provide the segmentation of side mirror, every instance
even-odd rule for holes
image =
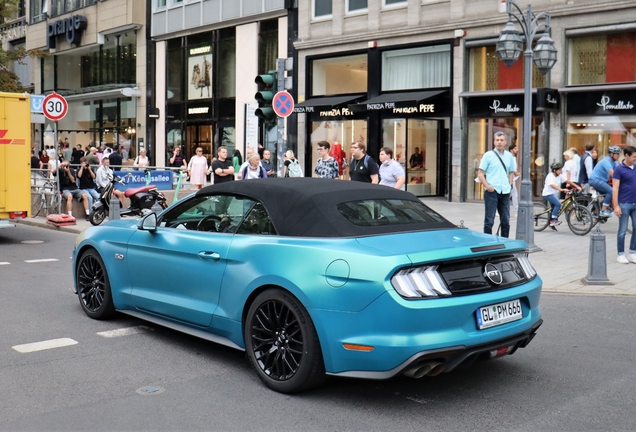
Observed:
[[[140,219],[137,224],[137,228],[140,230],[144,230],[153,232],[157,230],[157,216],[155,213],[151,213]]]

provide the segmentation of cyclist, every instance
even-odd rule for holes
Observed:
[[[612,178],[614,170],[618,164],[617,161],[619,159],[621,151],[620,146],[609,146],[608,152],[609,152],[608,156],[599,161],[597,165],[594,168],[589,181],[590,186],[594,188],[598,193],[605,196],[602,206],[601,212],[599,216],[603,217],[607,217],[611,216],[611,212],[608,208],[612,199],[612,186],[608,185],[608,180]]]
[[[555,162],[550,165],[551,171],[546,177],[542,194],[543,196],[553,207],[551,215],[550,226],[554,228],[557,225],[561,223],[558,220],[558,216],[561,206],[561,202],[558,197],[560,192],[564,192],[568,190],[561,187],[562,183],[566,183],[567,185],[580,191],[582,188],[567,178],[562,173],[563,165],[559,162]]]

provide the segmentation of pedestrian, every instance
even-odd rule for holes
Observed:
[[[514,143],[509,146],[509,151],[515,159],[515,164],[517,167],[513,174],[513,181],[511,187],[511,195],[512,205],[514,208],[514,213],[513,217],[517,219],[519,200],[519,194],[517,184],[518,179],[520,178],[520,174],[519,167],[517,160],[518,152],[518,146]]]
[[[379,168],[380,184],[401,190],[405,190],[405,173],[404,168],[400,163],[393,159],[393,150],[388,147],[384,147],[380,150],[379,157],[381,164]]]
[[[233,153],[233,156],[232,161],[235,172],[239,171],[241,166],[243,163],[242,155],[239,149],[235,149]]]
[[[217,159],[212,162],[212,170],[214,174],[214,184],[218,184],[234,180],[234,168],[231,160],[227,159],[227,146],[219,146],[217,152]]]
[[[297,159],[296,159],[292,150],[287,150],[285,153],[285,158],[284,165],[283,169],[284,177],[295,178],[303,176],[301,168],[299,163]]]
[[[84,209],[86,214],[86,218],[88,221],[89,213],[88,198],[86,193],[80,190],[77,186],[75,177],[72,169],[68,161],[61,162],[57,171],[57,175],[60,189],[67,204],[66,208],[68,215],[72,216],[72,202],[73,198],[83,202]]]
[[[121,168],[123,164],[123,158],[120,152],[120,147],[119,145],[115,145],[113,150],[110,154],[109,157],[110,161],[110,165],[112,166]]]
[[[585,151],[580,159],[579,172],[579,184],[582,186],[585,193],[589,193],[589,178],[591,177],[594,167],[593,152],[595,152],[595,145],[592,143],[587,143],[585,146]]]
[[[510,223],[510,198],[511,186],[516,168],[515,160],[510,152],[505,150],[506,142],[506,135],[502,132],[496,132],[494,135],[494,149],[485,153],[480,161],[478,178],[484,187],[484,202],[485,206],[484,233],[492,234],[492,228],[494,224],[495,214],[498,213],[500,218],[501,237],[509,237]]]
[[[565,162],[563,165],[563,174],[566,181],[569,181],[578,185],[579,183],[579,169],[574,159],[574,155],[571,150],[567,150],[563,152]],[[565,198],[565,194],[561,194],[561,199]],[[561,187],[567,187],[564,183]]]
[[[544,184],[544,188],[541,195],[552,205],[552,210],[551,214],[550,227],[556,231],[555,226],[559,224],[558,215],[562,204],[559,198],[560,193],[565,194],[568,187],[574,188],[578,190],[582,190],[580,186],[568,179],[566,177],[563,171],[563,165],[559,162],[555,162],[550,166],[551,172],[546,177]]]
[[[100,164],[100,160],[97,155],[97,148],[95,147],[90,147],[88,154],[86,154],[87,161],[95,170]]]
[[[195,189],[202,189],[206,182],[206,178],[208,173],[208,162],[207,158],[203,155],[203,151],[202,147],[197,147],[195,152],[195,156],[191,158],[188,164],[188,174],[190,178],[190,183],[194,185]]]
[[[177,168],[187,169],[187,165],[185,160],[181,153],[181,147],[176,145],[173,149],[173,154],[171,158],[169,160],[170,167]]]
[[[579,171],[580,169],[580,162],[581,158],[578,153],[578,151],[576,147],[571,147],[569,150],[571,151],[573,155],[573,159],[577,167],[579,167]]]
[[[244,180],[250,179],[267,178],[268,176],[266,170],[261,166],[260,161],[260,157],[258,153],[253,153],[248,160],[248,164],[243,170],[241,174],[240,178]]]
[[[46,169],[47,171],[47,178],[49,175],[49,161],[50,159],[46,150],[41,152],[40,158],[41,166],[40,164],[40,169]]]
[[[77,176],[79,181],[79,187],[83,192],[87,194],[89,211],[92,208],[94,200],[99,200],[100,196],[96,189],[95,179],[96,175],[91,166],[88,162],[87,157],[82,157],[80,160],[80,167],[77,172]]]
[[[268,177],[276,177],[277,173],[275,168],[271,160],[271,154],[270,150],[266,149],[263,152],[263,158],[261,161],[261,165],[265,170],[266,172]]]
[[[325,141],[321,141],[317,143],[317,150],[319,155],[314,172],[318,177],[323,178],[334,179],[338,178],[339,172],[339,168],[338,163],[335,158],[331,157],[329,153],[330,147],[329,142]]]
[[[133,165],[135,167],[146,167],[150,166],[150,162],[148,157],[146,156],[146,152],[147,153],[145,149],[141,149],[139,154],[136,158]]]
[[[63,159],[72,163],[72,157],[73,149],[70,145],[68,141],[68,138],[65,138],[64,145],[62,152],[63,156]]]
[[[356,141],[351,144],[350,150],[351,149],[352,158],[349,167],[350,180],[375,184],[379,184],[379,168],[375,161],[366,152],[366,145],[361,141]]]
[[[31,151],[31,162],[30,160],[31,169],[42,169],[42,163],[40,159],[35,155],[35,151],[33,148]]]
[[[104,188],[108,186],[114,174],[112,169],[110,167],[110,161],[108,156],[103,156],[101,165],[99,167],[96,172],[95,182],[97,187],[100,194],[102,193]],[[119,199],[120,203],[120,207],[124,208],[123,207],[124,193],[120,191],[113,187],[113,192],[115,196]]]
[[[247,146],[246,149],[246,154],[245,161],[244,161],[240,164],[239,169],[237,172],[235,168],[236,178],[240,180],[242,175],[242,173],[247,166],[248,166],[250,157],[254,154],[254,150],[251,146]]]
[[[623,264],[632,263],[636,263],[636,171],[635,167],[636,161],[636,147],[632,146],[627,146],[623,149],[624,159],[614,170],[612,178],[613,179],[612,192],[612,202],[614,209],[614,213],[619,219],[619,224],[617,236],[617,262]],[[625,254],[624,246],[626,234],[630,217],[632,231],[628,254]]]
[[[80,165],[80,159],[86,155],[82,149],[82,148],[81,144],[77,144],[77,146],[72,150],[71,157],[71,164],[76,165]]]
[[[424,156],[420,151],[419,147],[415,147],[414,152],[409,159],[409,162],[410,168],[414,169],[418,169],[423,167],[424,165]]]
[[[589,182],[590,186],[594,188],[598,193],[605,196],[599,216],[604,217],[610,217],[612,213],[610,212],[609,206],[612,201],[612,187],[607,183],[613,176],[614,170],[618,164],[617,161],[619,159],[621,151],[620,147],[614,145],[609,147],[608,151],[608,155],[599,161],[593,170]]]

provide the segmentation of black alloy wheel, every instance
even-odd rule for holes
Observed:
[[[98,209],[91,212],[89,216],[89,219],[92,225],[97,226],[99,225],[105,220],[106,216],[106,210],[102,207]]]
[[[94,249],[83,253],[78,262],[76,273],[76,287],[79,300],[83,309],[88,316],[95,319],[104,319],[108,318],[114,314],[115,310],[113,302],[108,275],[103,261],[99,255]]]
[[[247,355],[259,378],[271,389],[283,393],[293,393],[319,386],[325,380],[325,372],[321,349],[315,328],[307,311],[297,299],[281,289],[271,289],[260,294],[250,307],[245,324],[245,338]]]

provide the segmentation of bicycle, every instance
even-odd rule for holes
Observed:
[[[593,216],[593,227],[598,223],[606,223],[610,216],[602,216],[600,215],[605,195],[597,194],[596,198],[592,198],[592,194],[589,193],[585,194],[580,194],[577,198],[577,203],[585,206],[589,209]],[[631,227],[627,227],[627,231],[630,235],[632,232]],[[613,208],[609,205],[608,210],[613,213]]]
[[[583,236],[590,232],[593,226],[593,215],[586,206],[576,203],[576,198],[580,195],[573,191],[568,191],[559,211],[557,218],[565,212],[567,222],[570,229],[574,234]],[[534,202],[533,209],[534,231],[542,231],[547,228],[550,222],[552,211],[552,206],[547,206],[542,203]],[[556,231],[556,227],[552,228]]]
[[[34,209],[32,216],[33,218],[39,215],[43,210],[45,216],[60,212],[61,196],[57,191],[56,182],[47,178],[37,189],[35,193],[35,200],[33,209]]]

